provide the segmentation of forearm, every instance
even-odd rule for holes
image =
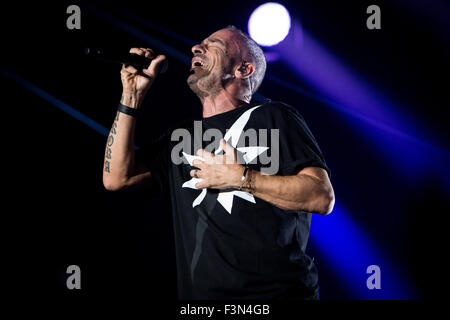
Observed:
[[[237,163],[236,150],[223,139],[220,142],[220,148],[226,152],[222,155],[217,155],[210,153],[203,149],[198,150],[196,154],[204,160],[197,159],[193,161],[193,166],[199,169],[190,170],[190,175],[201,180],[195,184],[195,188],[234,189],[240,189],[251,193],[255,196],[285,210],[300,211],[304,211],[322,214],[327,214],[331,212],[334,204],[334,193],[327,173],[324,169],[317,167],[305,167],[295,175],[288,176],[264,175],[257,171],[249,169],[244,171],[244,167]],[[242,184],[242,177],[245,171],[245,179]]]
[[[251,193],[255,196],[268,202],[284,210],[303,211],[322,214],[328,214],[333,206],[334,202],[334,196],[332,186],[315,177],[305,174],[299,174],[291,176],[264,175],[257,171],[249,170],[243,189],[244,190]]]
[[[117,113],[116,117],[111,129],[106,145],[104,162],[103,181],[104,186],[109,190],[116,190],[138,185],[148,181],[151,176],[149,170],[141,163],[135,163],[135,146],[134,142],[135,122],[136,121],[134,117],[124,113]],[[155,56],[154,52],[148,48],[131,48],[129,53],[148,57],[151,61],[148,67],[143,69],[139,70],[130,65],[123,65],[121,71],[121,78],[123,89],[123,94],[120,102],[127,107],[136,109],[140,107],[146,94],[159,72],[166,57],[162,55]]]
[[[117,112],[116,116],[110,131],[105,148],[104,163],[103,180],[106,188],[112,190],[117,189],[126,185],[129,179],[135,175],[135,145],[134,141],[135,123],[136,121],[134,117],[123,113]],[[121,99],[121,103],[133,108],[137,108],[143,99],[135,94],[124,94]]]

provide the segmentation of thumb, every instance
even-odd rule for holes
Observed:
[[[221,139],[220,144],[221,148],[225,151],[226,154],[233,154],[234,152],[234,148],[223,139]]]
[[[147,69],[143,69],[143,73],[151,77],[155,77],[160,73],[164,66],[164,64],[167,64],[167,59],[165,55],[158,55],[157,57],[152,60],[148,68]]]

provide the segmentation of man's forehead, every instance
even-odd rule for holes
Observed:
[[[223,29],[218,31],[217,31],[212,34],[203,41],[207,41],[212,42],[216,41],[220,43],[221,42],[224,44],[231,44],[231,42],[233,42],[235,36],[234,32],[230,30]]]

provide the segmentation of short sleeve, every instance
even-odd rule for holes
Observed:
[[[294,108],[280,103],[275,106],[274,114],[274,126],[279,129],[279,141],[280,173],[283,175],[292,175],[306,167],[319,167],[325,169],[330,177],[330,170],[326,163],[319,146],[317,142],[302,116]]]
[[[141,161],[149,170],[151,174],[152,179],[160,192],[164,194],[169,191],[168,175],[169,171],[169,164],[170,144],[169,146],[170,141],[168,133],[165,133],[158,138],[153,140],[137,150],[135,155],[137,161]]]

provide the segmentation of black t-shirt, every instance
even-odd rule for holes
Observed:
[[[312,166],[321,167],[329,171],[318,145],[300,114],[294,109],[282,103],[270,102],[260,105],[247,105],[185,125],[164,135],[155,142],[139,150],[137,155],[149,168],[154,179],[162,191],[170,193],[173,216],[179,299],[253,299],[308,298],[315,297],[318,292],[317,270],[312,260],[305,254],[311,219],[311,213],[283,210],[248,193],[235,190],[194,189],[190,173],[192,167],[189,163],[190,155],[196,155],[198,148],[206,148],[211,152],[218,152],[221,137],[238,149],[239,159],[248,163],[248,167],[268,174],[293,175],[303,168]]]

